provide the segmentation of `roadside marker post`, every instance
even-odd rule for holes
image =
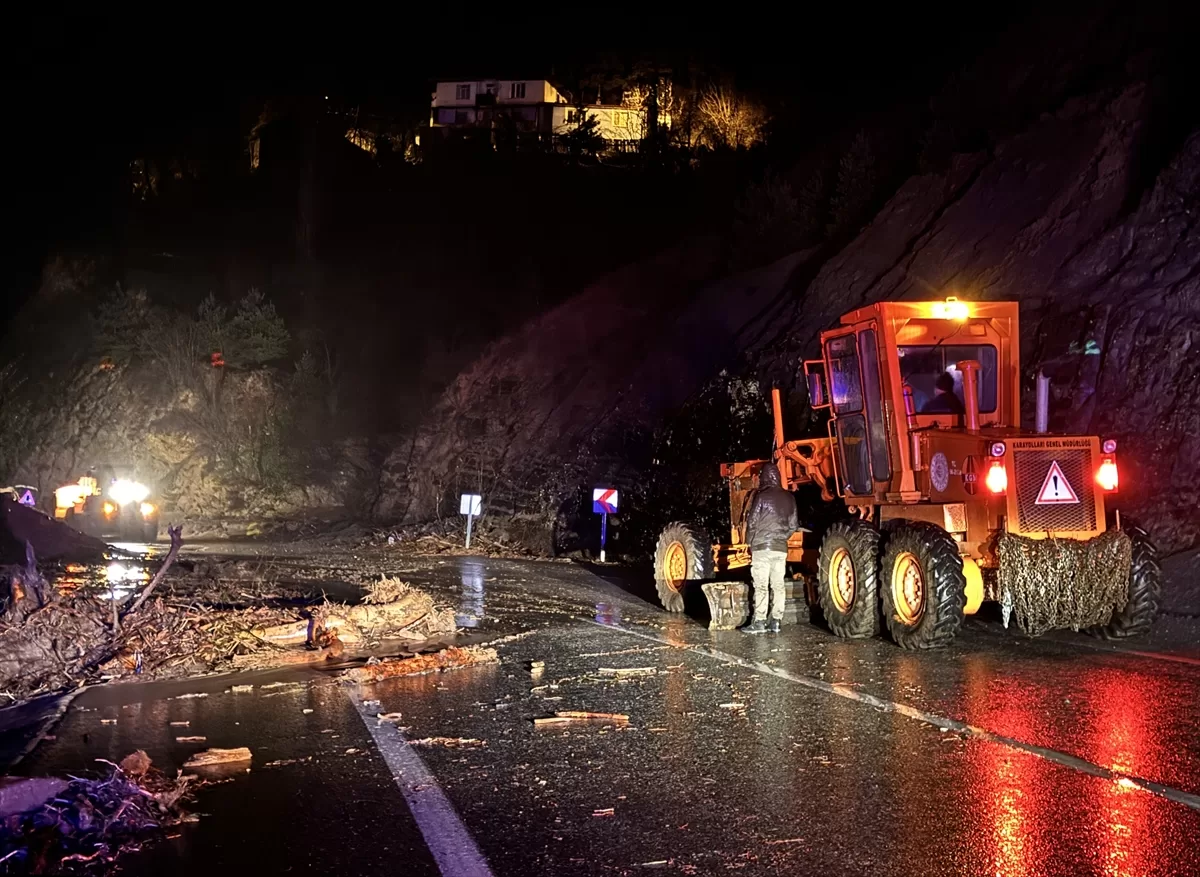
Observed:
[[[465,515],[467,519],[465,544],[465,548],[470,549],[473,522],[473,518],[481,513],[482,503],[482,499],[481,495],[469,494],[462,494],[460,497],[460,514]]]
[[[602,515],[600,546],[600,563],[606,562],[606,551],[607,521],[608,515],[617,513],[619,506],[619,492],[615,489],[598,487],[593,489],[593,513]]]

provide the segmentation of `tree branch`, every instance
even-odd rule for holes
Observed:
[[[182,545],[182,539],[181,535],[182,525],[173,527],[167,526],[171,542],[171,546],[163,563],[145,588],[131,606],[120,615],[124,617],[135,612],[146,601],[165,575],[174,562]]]

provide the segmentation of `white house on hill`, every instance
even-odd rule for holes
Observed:
[[[511,122],[518,133],[546,137],[564,134],[576,126],[579,110],[547,80],[488,80],[450,80],[437,82],[432,100],[430,126],[434,133],[446,136],[455,132],[466,136],[496,129],[499,125]],[[581,109],[597,121],[597,132],[611,145],[618,148],[641,140],[645,136],[646,116],[644,109],[612,104],[589,104]]]

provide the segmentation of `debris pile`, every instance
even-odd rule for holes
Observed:
[[[326,602],[315,606],[255,606],[251,608],[217,608],[192,600],[183,601],[161,592],[143,603],[163,571],[126,607],[115,605],[108,590],[78,588],[63,593],[51,588],[40,574],[31,551],[25,567],[9,569],[10,598],[0,614],[0,695],[13,702],[91,682],[137,675],[142,678],[163,678],[340,658],[346,644],[372,644],[392,639],[419,641],[456,631],[453,610],[436,607],[430,595],[397,579],[384,577],[369,585],[365,603],[352,606]]]
[[[72,778],[63,790],[33,810],[8,816],[0,827],[0,861],[9,873],[56,874],[82,873],[104,870],[123,853],[135,851],[166,828],[195,819],[181,807],[197,783],[193,777],[180,775],[171,779],[152,766],[149,757],[140,749],[117,764],[101,760],[109,768],[106,776],[98,779]]]
[[[362,547],[391,546],[423,555],[464,555],[519,559],[542,556],[528,547],[499,538],[494,538],[477,529],[473,534],[471,548],[465,549],[463,534],[452,526],[436,521],[406,527],[375,530],[361,541]]]

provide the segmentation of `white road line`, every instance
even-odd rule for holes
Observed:
[[[881,698],[841,685],[790,672],[781,668],[744,658],[706,646],[675,643],[661,637],[612,624],[597,622],[589,618],[580,618],[589,624],[648,640],[664,643],[729,664],[748,668],[763,674],[772,675],[817,690],[866,704],[878,709],[899,714],[944,730],[950,730],[1032,754],[1057,764],[1094,776],[1114,781],[1124,786],[1135,787],[1200,811],[1200,796],[1152,781],[1118,772],[1070,754],[1007,737],[954,719],[925,712],[910,706]]]
[[[373,710],[365,706],[359,690],[349,687],[347,694],[392,773],[401,790],[420,831],[442,875],[446,877],[493,877],[493,873],[477,844],[433,775],[420,756],[409,744],[402,732],[392,723],[378,721]]]

